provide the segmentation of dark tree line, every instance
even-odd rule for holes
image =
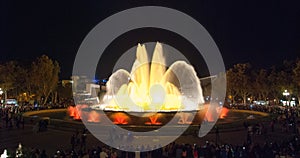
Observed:
[[[282,93],[286,90],[290,93],[290,97],[291,96],[297,97],[300,101],[300,61],[299,59],[292,61],[284,61],[282,65],[274,66],[269,69],[253,69],[249,63],[239,64],[235,65],[227,71],[227,93],[233,104],[240,98],[245,105],[248,97],[252,100],[265,100],[263,101],[271,100],[275,101],[276,104],[278,104],[280,99],[282,99],[283,95]]]
[[[33,99],[39,102],[39,104],[44,105],[49,99],[50,96],[53,102],[57,101],[55,96],[56,96],[59,79],[60,67],[57,61],[52,60],[47,55],[43,55],[39,57],[31,63],[27,64],[22,64],[16,61],[11,61],[1,64],[0,65],[0,86],[3,92],[2,99],[6,99],[7,97],[14,98],[25,101],[29,99]]]
[[[290,94],[296,97],[300,100],[300,58],[293,61],[284,61],[283,64],[266,69],[253,69],[249,63],[236,64],[226,72],[227,82],[227,94],[233,103],[240,99],[245,105],[250,97],[251,98],[250,102],[253,100],[275,100],[277,105],[283,96],[282,94],[284,90],[288,90]],[[43,55],[29,64],[21,64],[16,61],[11,61],[0,64],[0,87],[4,93],[1,95],[3,100],[6,96],[16,98],[19,100],[24,100],[33,99],[38,101],[42,105],[46,104],[50,99],[54,104],[57,100],[58,92],[61,97],[70,97],[72,85],[67,85],[66,88],[62,88],[59,83],[59,79],[60,67],[58,62],[49,58],[48,56]]]

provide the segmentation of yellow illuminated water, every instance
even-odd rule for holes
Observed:
[[[187,101],[183,102],[182,92],[180,92],[180,84],[176,74],[172,70],[172,66],[167,70],[165,63],[165,58],[163,53],[162,44],[157,43],[155,47],[151,61],[148,59],[148,55],[146,50],[145,45],[138,44],[136,54],[136,59],[133,65],[130,73],[125,70],[120,70],[111,76],[107,84],[108,90],[107,96],[111,96],[109,100],[106,104],[106,109],[114,110],[133,111],[175,111],[184,109],[188,106],[184,103],[191,104],[191,102]],[[200,84],[195,86],[196,90],[200,89]],[[198,103],[193,103],[198,105],[199,101]]]

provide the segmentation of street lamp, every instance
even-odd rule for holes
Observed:
[[[282,93],[284,97],[285,95],[285,98],[289,98],[287,97],[291,94],[286,90],[285,89],[283,93]],[[283,101],[284,106],[285,105],[289,105],[289,100],[288,99],[285,101]]]

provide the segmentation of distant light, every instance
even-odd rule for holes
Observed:
[[[282,93],[284,96],[287,96],[291,94],[286,90]]]
[[[99,83],[99,80],[97,79],[93,79],[93,83]]]
[[[105,83],[108,81],[106,79],[102,79],[102,82]]]
[[[1,158],[8,158],[7,150],[5,148],[3,154],[1,154]]]

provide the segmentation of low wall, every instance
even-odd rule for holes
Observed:
[[[48,119],[49,127],[53,129],[57,129],[70,131],[74,131],[77,129],[82,129],[84,126],[81,121],[66,120],[60,119],[56,119],[45,117],[41,117],[37,115],[40,114],[44,113],[61,112],[67,112],[67,109],[48,109],[46,110],[30,111],[23,114],[25,121],[26,122],[31,124],[34,125],[39,121],[42,119]]]
[[[26,112],[22,115],[25,117],[28,117],[36,115],[41,113],[45,113],[60,112],[67,112],[67,109],[46,109],[48,110],[44,110],[32,111]]]
[[[84,124],[80,121],[68,120],[60,119],[46,118],[47,119],[49,119],[49,126],[55,129],[71,130],[73,131],[76,129],[80,129],[84,128]],[[46,119],[44,118],[46,117],[40,117],[36,115],[43,113],[60,112],[67,112],[67,109],[49,109],[47,110],[31,111],[23,114],[24,118],[29,121],[34,124],[41,119]],[[239,130],[243,129],[243,122],[246,121],[249,123],[253,124],[258,122],[257,118],[252,120],[250,119],[242,119],[244,120],[239,120],[235,122],[230,123],[218,124],[218,126],[220,129],[220,131],[225,131],[229,130],[230,131],[235,130]],[[262,112],[256,111],[246,110],[230,109],[230,111],[234,112],[238,112],[262,116],[262,118],[258,120],[260,121],[266,121],[270,119],[270,117],[268,117],[270,114]],[[143,129],[147,129],[146,131],[150,130],[156,126],[143,126]],[[189,128],[192,128],[193,130],[198,128],[198,125],[193,125]],[[129,125],[124,125],[123,128],[127,128],[129,129],[132,127]],[[133,131],[137,131],[137,129],[133,128]]]
[[[264,116],[264,117],[269,116],[269,114],[264,112],[257,111],[247,110],[232,109],[230,109],[230,111],[235,112],[240,112],[252,114]]]

